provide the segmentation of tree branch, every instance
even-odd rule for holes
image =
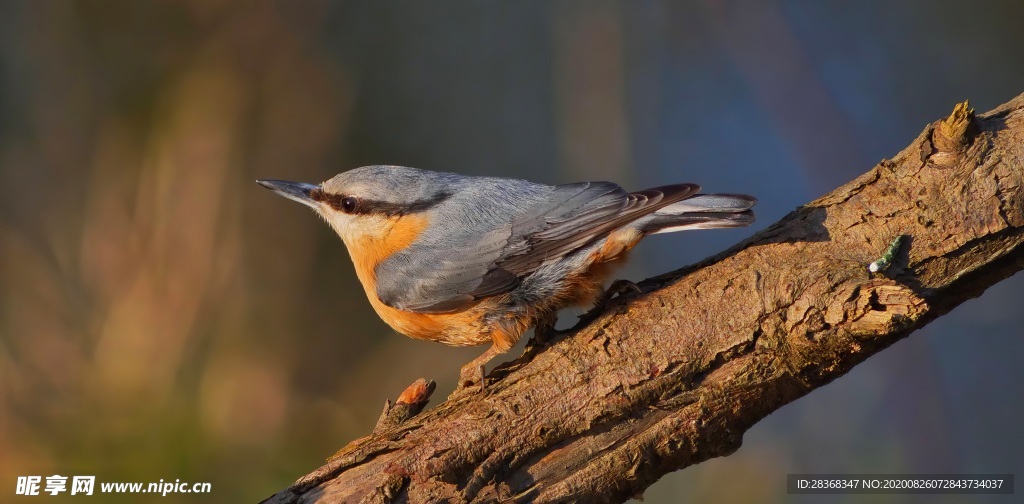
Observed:
[[[744,432],[767,414],[846,373],[852,367],[1022,268],[1024,261],[1024,99],[1024,94],[978,118],[962,103],[949,118],[930,125],[908,148],[846,185],[802,207],[750,239],[703,263],[641,282],[646,293],[625,299],[581,330],[562,335],[493,372],[486,393],[459,394],[436,408],[349,444],[322,467],[266,501],[271,503],[502,500],[620,502],[642,491],[662,475],[739,449]],[[896,236],[909,235],[884,275],[868,273],[867,265],[881,256]]]

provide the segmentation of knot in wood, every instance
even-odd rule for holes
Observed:
[[[910,325],[928,310],[927,303],[908,287],[887,278],[869,280],[865,283],[852,286],[846,296],[840,295],[826,310],[825,321],[834,326],[844,326],[851,334],[864,337],[883,336],[899,330]]]

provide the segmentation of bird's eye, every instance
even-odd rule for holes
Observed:
[[[358,201],[355,197],[349,196],[342,199],[341,205],[343,212],[348,213],[353,213],[356,209]]]

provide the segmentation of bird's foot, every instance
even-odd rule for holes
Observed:
[[[525,360],[530,360],[553,339],[558,332],[554,328],[557,322],[557,312],[551,312],[538,319],[535,326],[533,337],[528,341],[523,353]]]
[[[460,370],[459,382],[455,390],[450,397],[453,397],[479,386],[479,392],[486,392],[486,384],[485,365],[498,354],[502,352],[497,346],[492,346],[477,358],[463,366]]]
[[[542,345],[552,339],[552,337],[556,334],[555,327],[558,319],[557,316],[557,312],[551,312],[541,317],[536,323],[534,331],[534,337],[530,344]]]
[[[635,283],[629,280],[621,279],[616,280],[595,299],[594,306],[590,310],[579,317],[576,327],[583,327],[590,323],[611,306],[613,300],[617,300],[623,297],[626,293],[633,292],[639,294],[643,292],[641,288]]]
[[[472,362],[461,368],[458,385],[455,390],[455,394],[472,389],[479,386],[481,392],[486,391],[486,383],[485,366],[482,364],[476,364]]]

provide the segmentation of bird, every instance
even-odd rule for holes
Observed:
[[[647,235],[695,229],[748,227],[754,220],[755,197],[741,194],[700,194],[701,186],[690,183],[671,184],[630,193],[615,183],[602,181],[550,185],[510,178],[471,176],[399,166],[375,165],[347,170],[319,184],[263,179],[256,183],[315,210],[343,240],[370,305],[385,323],[404,336],[456,346],[491,345],[483,354],[461,368],[458,388],[486,384],[483,366],[494,357],[511,349],[528,329],[552,318],[563,308],[587,305],[601,298],[613,266],[623,263],[629,251]]]

